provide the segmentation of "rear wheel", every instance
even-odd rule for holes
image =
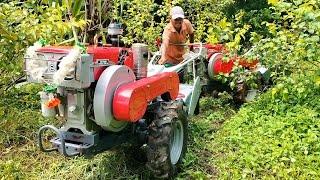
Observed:
[[[187,148],[187,117],[185,113],[182,108],[182,103],[178,101],[172,101],[168,102],[161,102],[160,106],[156,109],[156,119],[150,124],[149,129],[148,141],[147,158],[148,159],[147,166],[154,174],[157,178],[171,178],[175,175],[184,156]]]

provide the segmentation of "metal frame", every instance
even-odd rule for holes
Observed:
[[[122,134],[109,132],[106,134],[98,135],[98,133],[91,135],[80,134],[80,133],[67,132],[57,128],[51,125],[45,125],[39,129],[38,134],[38,144],[41,151],[45,152],[58,151],[67,157],[70,157],[78,155],[87,154],[85,155],[93,154],[109,149],[117,145],[121,144],[125,142],[136,142],[139,138],[132,136],[132,132],[129,128],[121,133]],[[57,137],[50,140],[54,148],[45,149],[43,145],[43,133],[47,130],[51,130],[56,133]]]
[[[38,134],[38,142],[40,150],[44,152],[49,152],[57,150],[59,150],[63,155],[68,157],[73,156],[80,154],[80,152],[79,151],[75,151],[75,149],[69,150],[69,152],[67,152],[67,147],[69,147],[70,146],[66,146],[65,137],[65,136],[60,130],[55,127],[51,125],[45,125],[40,128]],[[49,149],[45,149],[43,145],[43,138],[42,136],[45,131],[46,130],[51,130],[55,132],[57,136],[57,138],[54,138],[56,139],[58,138],[60,141],[60,145],[57,145],[55,142],[54,144],[54,148]],[[91,144],[90,148],[92,146]]]

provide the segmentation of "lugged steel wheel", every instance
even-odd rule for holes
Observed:
[[[187,127],[188,125],[186,113],[183,110],[182,106],[182,102],[178,101],[171,101],[167,102],[161,102],[160,106],[156,110],[156,119],[150,124],[149,129],[147,155],[148,162],[147,163],[147,167],[153,172],[155,177],[162,178],[170,178],[175,176],[178,168],[185,154],[187,147]]]

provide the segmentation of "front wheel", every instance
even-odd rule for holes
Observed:
[[[175,176],[185,154],[187,147],[187,127],[188,125],[186,113],[184,112],[182,107],[182,103],[178,101],[172,101],[168,102],[161,102],[160,106],[156,109],[156,119],[150,124],[149,129],[148,141],[147,158],[148,159],[147,166],[154,174],[157,178],[170,178]]]

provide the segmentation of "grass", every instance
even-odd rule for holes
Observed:
[[[318,179],[320,174],[319,144],[320,130],[320,111],[319,107],[320,89],[319,82],[303,76],[290,83],[286,83],[287,91],[278,90],[284,85],[277,85],[254,102],[242,106],[239,110],[232,105],[229,94],[223,93],[216,99],[205,97],[201,99],[200,104],[201,114],[189,119],[189,146],[182,167],[176,179],[292,179]],[[1,117],[0,126],[0,179],[151,179],[152,175],[146,169],[143,163],[135,158],[136,151],[128,143],[118,146],[91,157],[82,156],[70,158],[66,158],[57,152],[49,153],[40,152],[36,144],[36,133],[39,127],[46,124],[61,124],[60,120],[43,118],[40,114],[37,96],[32,93],[39,89],[29,85],[17,91],[8,92],[1,101],[0,112]],[[301,91],[301,87],[308,87],[303,93]],[[302,86],[298,85],[295,81],[301,82]]]
[[[211,143],[214,156],[214,164],[219,167],[219,178],[224,179],[320,179],[320,160],[319,156],[320,146],[320,87],[313,75],[307,76],[290,77],[286,78],[285,86],[281,83],[277,85],[254,102],[248,104],[240,109],[237,114],[225,122],[223,127],[219,132],[215,134],[215,140]],[[283,87],[286,87],[283,91],[279,89]]]
[[[201,114],[189,120],[189,141],[188,150],[182,166],[182,171],[178,174],[177,179],[320,179],[320,160],[319,155],[320,145],[320,108],[320,86],[318,82],[306,77],[302,77],[286,83],[286,86],[277,85],[254,102],[242,106],[239,110],[233,107],[228,94],[223,93],[216,99],[205,97],[200,100]],[[143,163],[132,157],[136,153],[130,145],[124,144],[113,148],[91,157],[82,156],[70,158],[66,158],[57,152],[49,153],[40,152],[36,144],[36,133],[39,127],[46,124],[53,124],[58,125],[62,123],[54,119],[43,119],[39,111],[38,99],[31,93],[37,90],[35,86],[27,86],[18,92],[14,91],[5,95],[1,100],[0,113],[1,117],[0,126],[1,131],[0,138],[0,179],[151,179],[151,174],[146,169]],[[281,87],[287,87],[287,90],[282,91]],[[301,87],[307,87],[303,93]],[[302,86],[296,84],[302,82]]]
[[[138,161],[133,157],[134,151],[130,145],[124,144],[113,148],[91,157],[80,156],[71,158],[65,158],[59,152],[44,153],[39,150],[36,143],[36,134],[40,126],[47,124],[53,124],[58,126],[62,123],[55,119],[46,119],[41,116],[38,96],[33,93],[38,91],[40,87],[30,85],[26,85],[18,90],[12,89],[5,94],[1,100],[0,113],[1,117],[0,126],[1,131],[0,138],[0,179],[151,179],[150,172],[146,170],[144,163]],[[177,179],[194,178],[199,178],[210,179],[217,176],[217,171],[211,158],[213,152],[210,149],[210,143],[213,139],[214,134],[218,131],[224,121],[232,116],[235,112],[229,103],[229,97],[225,94],[219,99],[203,98],[201,101],[201,115],[195,117],[190,119],[189,128],[189,142],[188,151],[182,167],[182,172],[179,173]]]

